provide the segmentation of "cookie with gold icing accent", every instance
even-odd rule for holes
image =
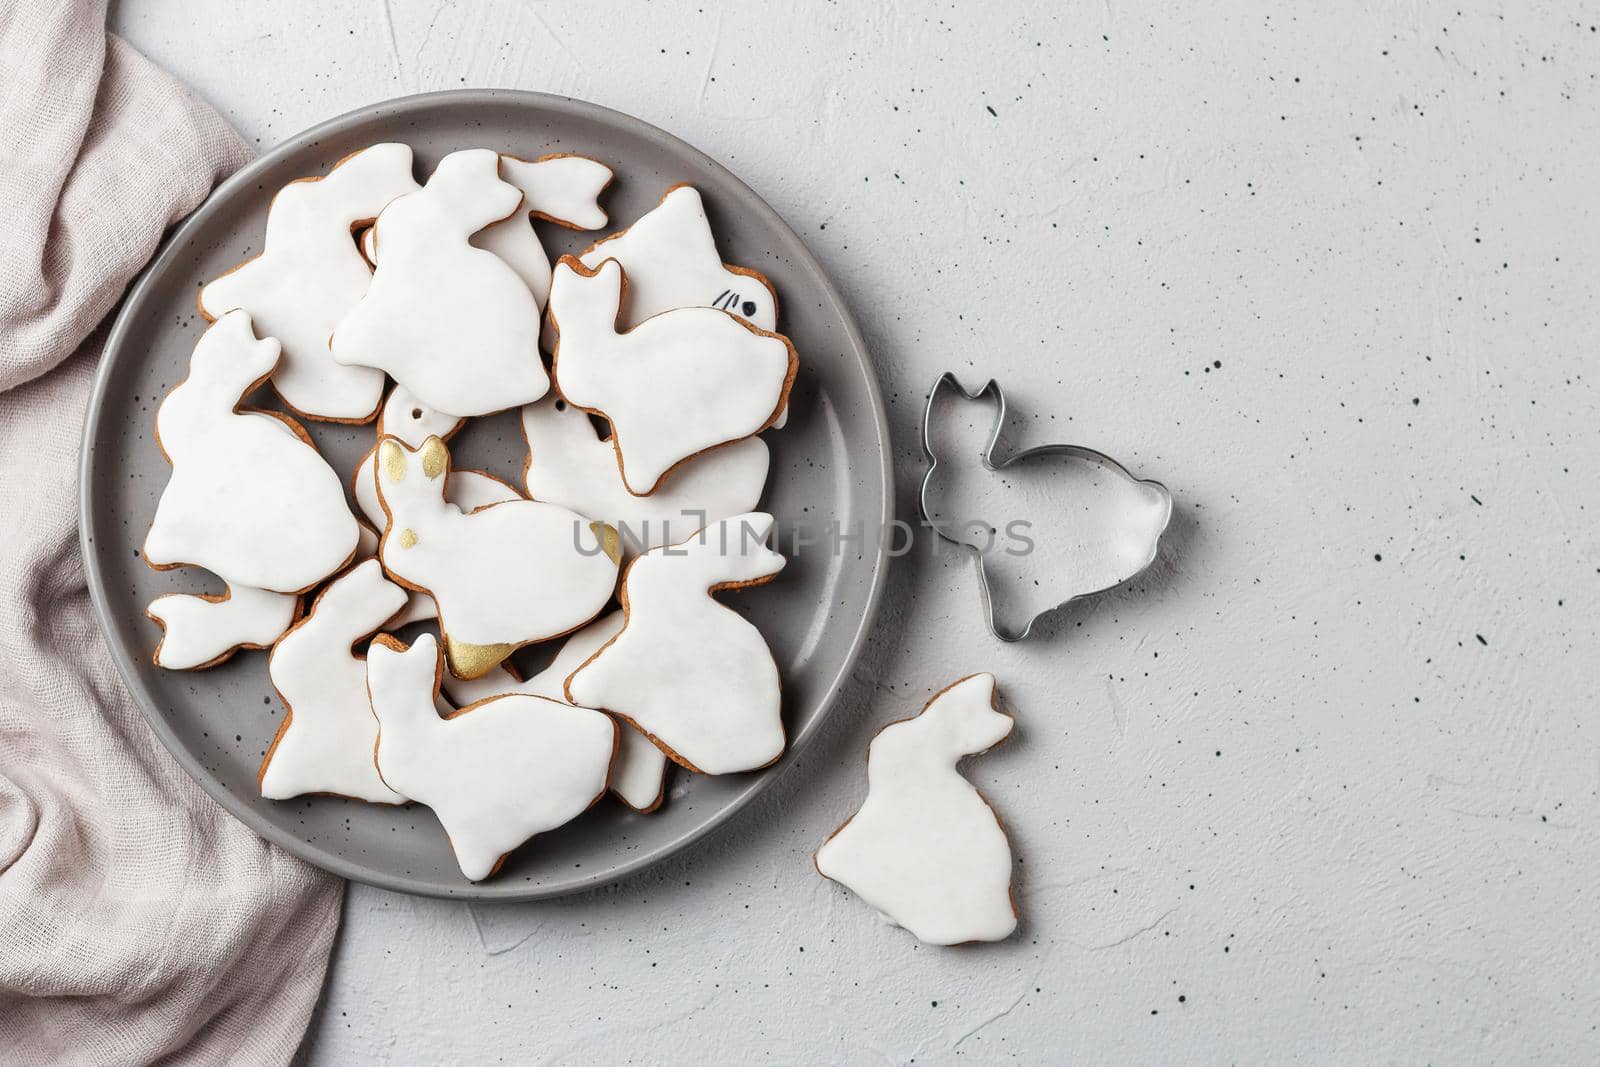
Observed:
[[[434,597],[451,672],[462,678],[480,677],[520,646],[570,633],[594,618],[604,608],[616,585],[621,546],[615,529],[557,505],[520,499],[493,504],[468,513],[446,500],[445,491],[450,471],[449,449],[439,437],[430,437],[415,451],[393,437],[384,437],[378,445],[377,483],[380,500],[388,521],[379,546],[384,569],[401,584]]]
[[[620,631],[626,618],[620,609],[600,618],[568,637],[555,657],[542,671],[523,681],[507,663],[474,680],[460,680],[447,673],[442,682],[444,693],[457,707],[506,693],[525,693],[565,702],[564,680]],[[668,761],[663,753],[641,732],[626,724],[621,732],[618,752],[610,771],[609,788],[624,803],[642,814],[654,811],[662,802]]]

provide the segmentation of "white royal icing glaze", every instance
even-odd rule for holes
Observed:
[[[648,497],[635,496],[624,486],[612,442],[600,438],[588,414],[552,394],[521,409],[522,430],[530,451],[523,470],[528,497],[560,504],[587,516],[605,521],[618,529],[629,558],[652,548],[679,542],[710,523],[753,510],[759,502],[769,473],[769,448],[760,437],[748,437],[686,460]]]
[[[660,312],[695,306],[717,307],[743,318],[761,330],[774,331],[777,317],[776,299],[767,281],[753,271],[730,269],[720,258],[699,191],[690,185],[678,185],[669,189],[657,206],[625,230],[605,238],[580,254],[579,260],[592,270],[609,258],[619,260],[628,275],[628,289],[622,307],[620,327],[628,330]]]
[[[608,771],[617,743],[617,724],[601,713],[526,694],[502,695],[467,707],[445,719],[435,709],[442,661],[435,637],[425,633],[406,651],[385,635],[369,648],[367,671],[372,710],[379,723],[376,762],[387,785],[433,809],[449,838],[462,873],[470,880],[478,881],[494,873],[505,854],[537,834],[559,827],[588,809],[606,791]]]
[[[448,440],[466,421],[437,412],[418,401],[403,386],[395,385],[387,398],[378,419],[377,432],[380,439],[387,434],[397,437],[411,448],[418,448],[431,435]],[[472,470],[451,471],[446,488],[446,499],[466,511],[507,500],[520,499],[520,494],[514,487],[486,473]],[[352,477],[352,492],[362,516],[380,533],[388,525],[377,490],[375,468],[376,445],[357,464]],[[430,596],[409,589],[406,604],[387,624],[390,629],[416,622],[437,618],[437,608]]]
[[[473,678],[499,663],[517,646],[566,634],[594,618],[610,598],[616,582],[620,551],[615,531],[557,505],[519,499],[495,504],[467,513],[445,499],[444,490],[450,469],[448,448],[435,436],[414,452],[392,437],[378,444],[377,483],[390,523],[381,540],[380,556],[386,570],[403,583],[435,598],[453,674]]]
[[[522,499],[521,494],[511,485],[485,472],[469,469],[451,471],[446,482],[445,498],[465,513],[500,502]],[[353,492],[363,516],[380,532],[387,528],[388,518],[382,508],[376,482],[376,446],[358,464],[353,476]],[[437,606],[430,595],[409,589],[406,604],[387,624],[390,629],[438,617]]]
[[[248,310],[258,331],[281,341],[284,356],[272,375],[271,385],[291,408],[311,418],[364,422],[372,418],[383,391],[384,374],[372,368],[340,365],[330,356],[329,339],[336,325],[365,295],[373,273],[352,240],[352,226],[376,217],[392,199],[418,189],[412,175],[412,151],[408,145],[389,143],[372,146],[343,159],[325,177],[299,180],[286,185],[274,198],[269,209],[262,254],[203,286],[198,297],[201,312],[213,320],[234,309]]]
[[[193,670],[218,665],[240,649],[266,649],[293,624],[298,614],[300,599],[296,594],[279,593],[246,586],[230,586],[224,594],[169,594],[158,597],[147,607],[147,615],[160,624],[163,632],[152,659],[157,665],[170,670]]]
[[[460,680],[446,673],[442,683],[444,692],[457,707],[506,693],[523,693],[568,703],[564,691],[564,680],[623,628],[625,613],[618,609],[570,635],[550,663],[539,673],[522,682],[503,665],[475,680]],[[654,811],[663,798],[667,758],[644,734],[628,725],[621,730],[617,755],[611,769],[609,787],[626,805],[640,812]]]
[[[776,330],[777,299],[768,280],[755,271],[726,265],[720,257],[700,193],[690,185],[673,185],[657,206],[627,229],[598,241],[578,257],[591,270],[609,257],[620,261],[629,278],[618,327],[628,330],[655,314],[684,307],[707,306],[719,308],[742,318],[763,331]],[[782,428],[788,415],[786,409],[772,425]]]
[[[285,593],[300,593],[343,566],[356,550],[360,526],[349,509],[339,478],[312,446],[282,420],[269,414],[240,410],[242,398],[274,368],[281,349],[275,338],[255,339],[248,313],[234,310],[204,332],[191,358],[189,376],[165,397],[157,413],[157,441],[172,465],[172,475],[162,494],[142,554],[156,568],[186,563],[205,567],[236,588],[245,586]]]
[[[378,560],[368,559],[334,580],[316,599],[309,614],[272,648],[267,671],[285,706],[286,716],[258,774],[262,797],[284,799],[307,794],[328,793],[376,803],[401,804],[407,799],[385,784],[373,759],[378,729],[368,698],[365,658],[354,653],[353,646],[377,631],[404,602],[405,590],[386,579]]]
[[[569,677],[564,688],[568,701],[612,712],[651,736],[667,755],[694,772],[718,774],[757,769],[777,760],[785,745],[778,671],[763,637],[753,625],[709,595],[717,587],[759,584],[774,577],[786,563],[782,555],[764,546],[773,521],[770,515],[755,513],[724,519],[683,544],[653,550],[634,560],[625,575],[622,597],[628,619],[619,636]]]
[[[522,278],[542,312],[548,298],[552,272],[551,262],[531,222],[536,216],[574,230],[591,230],[606,226],[607,217],[597,200],[614,176],[610,168],[596,160],[579,155],[558,154],[530,161],[507,155],[500,156],[500,177],[523,192],[523,204],[511,217],[491,224],[472,238],[475,246],[494,252]]]
[[[1012,857],[1008,840],[992,808],[956,768],[960,757],[986,751],[1010,734],[1014,720],[994,709],[994,677],[986,673],[962,679],[935,696],[917,716],[886,726],[871,742],[868,758],[869,794],[859,810],[818,849],[814,859],[819,873],[848,887],[874,908],[924,942],[943,945],[1004,939],[1015,929],[1017,918],[1010,893]]]
[[[605,416],[610,422],[625,486],[635,495],[649,494],[676,464],[699,453],[754,434],[768,426],[785,403],[796,362],[793,346],[781,335],[762,333],[730,314],[706,307],[681,308],[652,317],[630,332],[617,333],[614,324],[625,275],[616,260],[606,260],[593,275],[585,275],[574,259],[565,256],[555,270],[549,313],[558,326],[553,370],[560,394],[570,403]]]
[[[387,372],[430,408],[463,417],[477,416],[530,402],[545,394],[549,383],[538,349],[541,310],[521,278],[497,255],[468,243],[474,232],[519,210],[521,192],[498,177],[498,155],[489,149],[459,151],[444,158],[421,190],[395,199],[381,213],[374,228],[376,266],[366,295],[335,328],[331,344],[333,357],[340,364],[373,367]]]

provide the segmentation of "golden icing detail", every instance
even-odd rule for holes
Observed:
[[[601,522],[590,522],[589,528],[599,540],[605,555],[619,566],[621,562],[621,546],[619,532],[609,524]]]
[[[428,479],[433,481],[445,473],[449,463],[449,453],[443,441],[438,436],[430,436],[421,449],[423,474]]]
[[[414,530],[407,528],[399,532],[398,543],[402,549],[409,549],[418,543],[418,537]]]
[[[504,661],[516,649],[515,645],[503,643],[480,645],[458,641],[445,634],[446,653],[451,673],[458,678],[468,680],[480,677]]]
[[[380,459],[385,477],[389,482],[398,482],[403,480],[406,470],[406,460],[404,451],[397,441],[385,439],[380,446]]]

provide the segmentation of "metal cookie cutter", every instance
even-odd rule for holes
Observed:
[[[1007,423],[1007,406],[1002,388],[993,378],[978,392],[968,392],[951,371],[938,377],[927,397],[921,438],[928,466],[918,497],[922,518],[942,540],[970,549],[976,561],[986,620],[991,633],[1005,643],[1027,639],[1041,618],[1074,601],[1113,589],[1144,571],[1152,563],[1171,516],[1171,494],[1160,482],[1137,479],[1115,459],[1095,450],[1068,444],[1048,444],[1024,450],[997,461],[994,452]],[[928,500],[941,464],[931,441],[930,429],[935,401],[946,386],[955,388],[967,401],[991,397],[996,405],[994,424],[980,457],[983,469],[993,475],[1026,465],[1057,461],[1074,461],[1089,468],[1087,475],[1097,485],[1102,474],[1108,491],[1127,499],[1126,513],[1107,520],[1083,508],[1084,538],[1071,546],[1077,573],[1066,579],[1068,587],[1063,598],[1033,615],[1019,632],[998,623],[985,551],[938,520]]]

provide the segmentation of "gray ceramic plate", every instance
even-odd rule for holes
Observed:
[[[882,590],[886,566],[883,537],[892,501],[886,420],[874,375],[848,310],[812,255],[772,209],[720,165],[672,136],[628,116],[567,98],[508,91],[460,91],[411,97],[361,109],[293,137],[225,182],[173,235],[130,293],[109,338],[86,416],[81,475],[81,533],[90,589],[119,669],[152,726],[183,767],[231,812],[270,840],[338,875],[402,891],[477,899],[515,900],[551,896],[603,884],[657,861],[717,827],[777,777],[820,726],[859,651]],[[661,810],[636,816],[608,797],[582,818],[514,852],[496,877],[476,886],[461,877],[437,822],[425,807],[391,808],[323,797],[276,803],[259,798],[256,771],[284,713],[266,675],[264,653],[241,653],[219,668],[193,673],[163,672],[150,662],[160,631],[143,613],[151,599],[166,591],[221,591],[220,583],[204,572],[150,570],[138,552],[169,470],[152,437],[158,401],[184,376],[192,347],[205,325],[194,308],[197,286],[257,252],[272,192],[296,177],[323,173],[339,158],[370,143],[401,140],[416,148],[420,177],[447,151],[487,145],[528,158],[556,150],[589,154],[612,165],[619,177],[602,201],[617,229],[652,207],[670,183],[686,180],[702,190],[724,258],[766,273],[780,294],[780,328],[792,338],[803,360],[786,428],[768,433],[774,463],[764,508],[775,514],[790,563],[776,583],[723,598],[761,627],[782,671],[789,755],[764,773],[708,778],[677,773]],[[458,437],[463,462],[516,480],[524,451],[514,414],[475,421]],[[324,455],[344,474],[373,440],[373,428],[307,423]],[[831,521],[866,531],[866,546],[792,549],[796,526]],[[574,250],[599,235],[543,228],[551,254]],[[519,663],[536,666],[538,649]]]

